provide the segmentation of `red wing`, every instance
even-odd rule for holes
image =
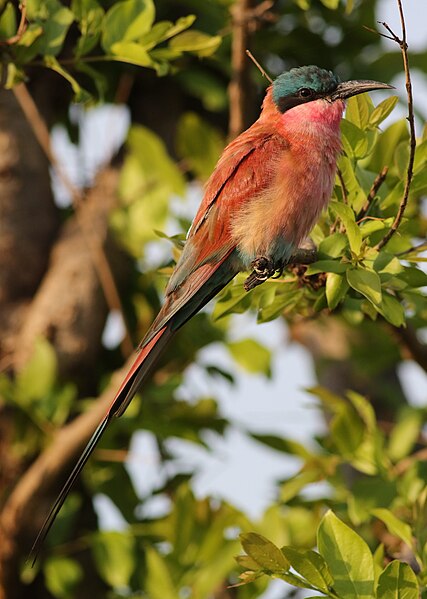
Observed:
[[[191,227],[183,252],[166,289],[166,294],[170,293],[185,281],[188,276],[202,265],[207,263],[221,261],[234,247],[231,231],[233,219],[242,207],[270,184],[278,156],[288,147],[286,140],[277,133],[273,133],[258,122],[227,146],[206,185],[204,197]]]
[[[234,217],[242,207],[270,184],[278,156],[286,149],[287,143],[279,134],[272,133],[259,123],[255,123],[250,129],[240,136],[225,149],[215,169],[207,183],[203,200],[191,227],[184,249],[166,289],[164,305],[142,343],[143,346],[179,311],[193,299],[195,312],[212,296],[214,288],[218,291],[238,272],[237,260],[228,260],[235,248],[231,233],[231,225]]]

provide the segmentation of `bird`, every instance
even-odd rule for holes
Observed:
[[[34,565],[45,539],[72,486],[111,421],[122,415],[154,366],[156,361],[177,330],[203,307],[241,271],[251,271],[243,285],[247,292],[284,268],[292,253],[308,235],[331,197],[338,158],[341,151],[340,124],[348,98],[369,91],[392,88],[389,84],[368,80],[341,81],[332,71],[310,65],[293,68],[279,75],[267,89],[258,120],[225,148],[206,184],[202,201],[189,230],[183,250],[166,287],[164,304],[138,348],[136,358],[115,396],[109,409],[96,429],[54,503],[32,547],[29,558]]]

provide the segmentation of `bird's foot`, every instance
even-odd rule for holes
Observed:
[[[251,264],[253,270],[247,278],[244,283],[244,288],[246,292],[261,284],[267,280],[267,279],[272,277],[278,268],[271,259],[264,257],[259,257],[254,260]],[[282,269],[281,264],[278,270]]]

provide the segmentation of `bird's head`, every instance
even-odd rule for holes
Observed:
[[[393,87],[381,82],[366,80],[355,80],[343,82],[332,72],[312,65],[295,68],[283,73],[274,80],[272,87],[272,98],[279,111],[283,113],[299,105],[322,99],[332,102],[339,100],[345,100],[355,95],[379,89],[388,89]]]

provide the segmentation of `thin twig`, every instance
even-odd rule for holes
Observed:
[[[395,42],[396,40],[396,38],[385,34],[380,32],[377,30],[365,25],[363,25],[363,28],[368,31],[372,33],[376,34],[386,39],[388,39]]]
[[[402,38],[400,39],[384,21],[382,24],[391,35],[393,40],[398,43],[401,49],[406,81],[406,85],[408,109],[408,119],[410,130],[410,150],[408,162],[407,173],[403,196],[399,206],[399,209],[392,224],[390,229],[381,241],[377,244],[376,249],[381,249],[386,245],[397,230],[402,220],[407,205],[412,179],[416,145],[416,137],[414,115],[412,87],[407,49],[408,49],[406,34],[406,28],[402,4],[402,0],[397,0],[402,31]]]
[[[388,173],[389,167],[385,165],[382,170],[373,181],[371,188],[369,192],[365,203],[360,211],[358,215],[358,221],[362,220],[365,216],[369,210],[369,209],[377,194],[379,189],[385,180]]]
[[[262,76],[266,78],[270,83],[270,84],[274,82],[257,60],[249,49],[246,49],[246,54],[252,61],[256,66],[260,72]]]
[[[417,245],[413,246],[408,249],[401,252],[396,255],[400,257],[410,254],[414,252],[424,251],[427,250],[427,241],[425,241]]]
[[[343,202],[346,204],[348,204],[348,193],[344,180],[341,170],[338,167],[337,169],[337,174],[340,181],[341,186],[343,195]]]
[[[21,13],[20,23],[19,24],[18,29],[15,35],[3,41],[0,41],[0,44],[5,45],[12,45],[20,40],[26,30],[27,26],[26,18],[27,8],[27,0],[22,0],[19,6]]]
[[[80,207],[84,201],[84,195],[73,184],[59,162],[52,148],[49,131],[36,105],[25,84],[21,83],[13,88],[14,94],[46,156],[66,189],[70,194],[75,211],[77,221],[89,249],[91,257],[107,302],[111,310],[120,311],[125,327],[125,333],[121,345],[123,356],[127,357],[133,352],[134,348],[124,315],[122,304],[108,260],[104,252],[100,241],[85,220],[81,216]]]

